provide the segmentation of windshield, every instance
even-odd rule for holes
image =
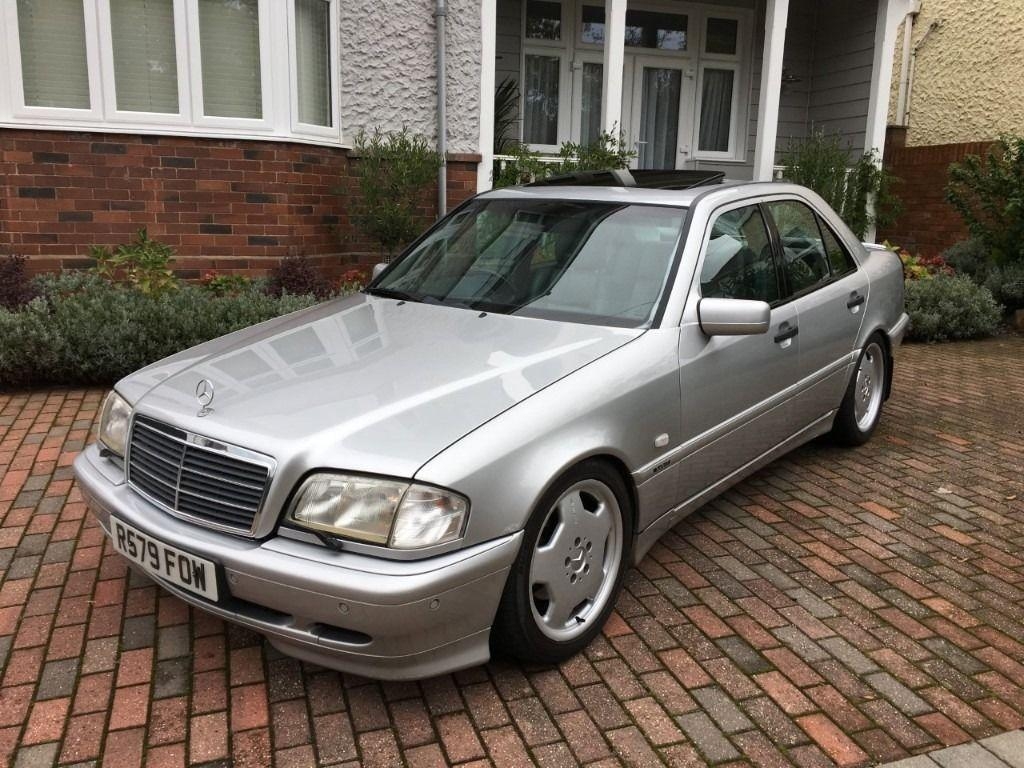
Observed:
[[[686,209],[617,203],[504,199],[476,201],[452,215],[367,289],[368,293],[410,300],[466,307],[492,312],[614,326],[639,327],[649,323],[657,308],[676,253]]]

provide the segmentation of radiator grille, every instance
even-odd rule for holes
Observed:
[[[269,467],[190,442],[190,433],[146,417],[136,415],[130,436],[127,465],[129,486],[171,511],[185,515],[202,524],[233,529],[245,533],[251,533],[265,494],[269,478]]]

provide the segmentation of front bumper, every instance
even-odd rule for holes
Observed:
[[[511,565],[520,549],[521,532],[446,554],[418,561],[396,561],[329,549],[284,538],[257,541],[224,534],[186,522],[162,512],[128,488],[122,471],[93,445],[78,455],[73,469],[90,507],[109,537],[111,513],[153,537],[220,564],[226,596],[215,604],[150,575],[167,590],[187,603],[264,634],[281,652],[328,667],[382,679],[412,679],[429,677],[486,662],[489,657],[489,632]]]

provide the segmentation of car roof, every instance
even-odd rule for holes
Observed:
[[[690,207],[697,198],[711,197],[718,198],[723,202],[761,196],[772,196],[782,194],[806,195],[807,191],[801,186],[780,182],[727,181],[719,183],[692,187],[678,190],[622,186],[574,185],[506,187],[482,193],[477,199],[510,199],[571,200]]]

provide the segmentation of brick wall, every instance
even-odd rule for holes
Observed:
[[[0,252],[28,255],[32,271],[89,266],[89,245],[114,245],[128,241],[141,226],[152,236],[177,249],[176,269],[185,278],[195,278],[210,270],[263,274],[285,254],[301,252],[311,256],[334,275],[353,264],[377,261],[376,246],[355,230],[350,217],[352,199],[359,191],[351,172],[355,162],[344,149],[280,142],[0,129]],[[451,156],[448,168],[448,198],[450,208],[476,192],[476,156]],[[436,214],[436,189],[424,194],[422,210],[431,220]]]
[[[952,245],[969,237],[961,216],[944,200],[949,166],[970,154],[983,155],[992,144],[983,142],[914,147],[901,146],[900,133],[891,133],[885,152],[885,168],[900,180],[895,190],[903,205],[902,215],[893,225],[880,229],[878,237],[900,245],[914,252],[930,256],[939,254]]]

